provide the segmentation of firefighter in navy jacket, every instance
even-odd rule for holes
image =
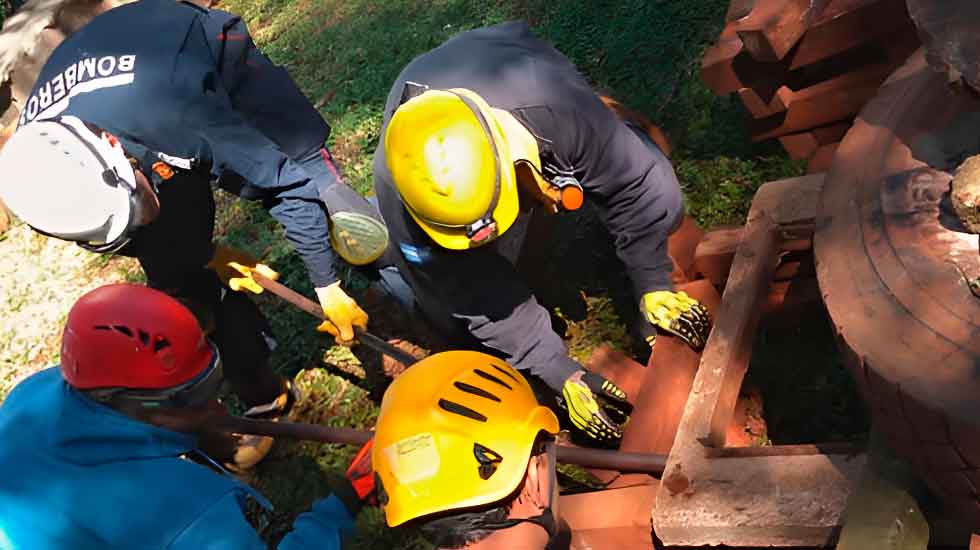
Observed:
[[[104,12],[63,42],[49,57],[23,109],[19,129],[0,153],[0,197],[18,217],[43,234],[77,242],[94,252],[114,252],[139,258],[150,285],[181,299],[196,311],[222,352],[229,382],[255,415],[277,415],[290,405],[288,382],[272,372],[267,363],[270,347],[267,324],[249,299],[221,287],[234,273],[225,265],[232,260],[247,264],[246,259],[212,243],[215,207],[211,182],[246,199],[259,200],[284,228],[287,239],[303,259],[328,321],[320,326],[345,344],[354,340],[353,326],[365,327],[368,315],[342,289],[333,265],[333,250],[351,264],[368,264],[378,257],[387,245],[387,231],[372,206],[343,182],[324,144],[330,129],[283,69],[274,65],[255,47],[242,20],[228,13],[170,0],[142,0]],[[234,461],[247,467],[252,458]]]

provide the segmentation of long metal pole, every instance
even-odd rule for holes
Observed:
[[[260,286],[300,309],[321,320],[325,319],[320,305],[286,286],[262,275],[254,270],[251,276]],[[402,363],[407,367],[417,362],[416,358],[404,351],[376,336],[355,326],[355,332],[359,341],[378,352],[389,356]]]
[[[304,423],[252,420],[229,416],[224,417],[210,425],[213,429],[223,432],[298,439],[331,443],[363,445],[374,435],[370,431],[347,428],[340,428]],[[592,449],[559,445],[557,449],[558,462],[586,467],[638,473],[644,473],[658,475],[662,474],[665,468],[667,456],[658,454],[632,453],[608,450]]]

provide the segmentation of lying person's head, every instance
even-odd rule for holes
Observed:
[[[442,548],[543,548],[557,530],[557,482],[555,476],[555,436],[560,428],[553,412],[539,405],[529,384],[516,370],[497,358],[477,352],[455,351],[433,355],[412,366],[391,385],[383,400],[373,447],[372,462],[378,477],[378,492],[389,527],[411,522],[419,526],[426,537]]]
[[[63,333],[61,353],[61,373],[68,384],[88,397],[144,422],[179,431],[195,431],[215,410],[215,398],[223,379],[220,357],[216,347],[206,338],[193,314],[177,300],[159,291],[138,285],[117,284],[100,287],[81,297],[71,309]]]

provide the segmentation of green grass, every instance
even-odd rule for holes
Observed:
[[[752,145],[745,128],[742,107],[735,99],[714,97],[697,78],[702,51],[718,37],[729,0],[584,2],[568,0],[537,1],[527,0],[223,0],[221,8],[244,16],[258,44],[275,62],[284,66],[334,128],[328,144],[352,185],[362,193],[371,193],[371,159],[379,136],[382,107],[392,82],[406,62],[461,31],[516,18],[528,19],[535,32],[569,56],[595,86],[646,115],[663,128],[674,144],[674,164],[687,196],[688,211],[704,226],[742,222],[754,190],[765,181],[801,174],[801,165],[789,162],[772,144]],[[282,443],[272,458],[259,467],[255,484],[278,505],[271,538],[281,537],[297,514],[329,489],[325,479],[342,471],[354,449],[337,446]],[[581,299],[578,305],[557,301],[550,306],[560,308],[574,355],[583,360],[603,341],[628,350],[628,315],[619,315],[609,299],[626,303],[621,266],[614,258],[582,272],[581,280],[561,281]],[[284,283],[311,297],[313,293],[300,260],[286,247],[281,230],[259,206],[222,197],[217,231],[223,241],[254,253],[281,272]],[[302,420],[368,427],[377,411],[365,392],[321,371],[305,371],[302,385],[313,395],[301,413]],[[312,319],[265,295],[257,298],[273,325],[279,344],[272,358],[276,369],[291,376],[309,365],[326,341],[314,332]],[[415,534],[386,531],[377,512],[362,515],[354,548],[429,548]],[[355,274],[346,273],[358,289],[365,285]]]

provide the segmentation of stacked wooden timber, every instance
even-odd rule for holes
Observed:
[[[737,93],[752,118],[750,129],[754,142],[777,138],[793,159],[807,160],[810,173],[828,169],[838,145],[858,112],[875,94],[888,75],[919,47],[920,42],[904,0],[732,0],[719,42],[707,50],[703,58],[701,76],[706,85],[718,95]]]

